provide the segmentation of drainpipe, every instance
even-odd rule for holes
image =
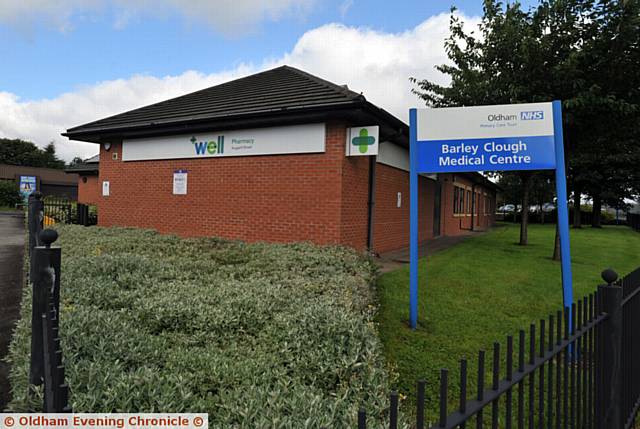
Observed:
[[[375,203],[375,187],[377,156],[369,156],[369,171],[368,192],[368,196],[367,233],[367,248],[369,253],[372,254],[374,253],[373,244],[373,219]]]
[[[470,230],[474,232],[474,220],[475,208],[477,203],[475,190],[476,184],[472,184],[472,198],[471,217],[471,225]]]

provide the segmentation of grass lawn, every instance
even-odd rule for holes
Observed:
[[[469,358],[469,375],[476,373],[475,365],[479,348],[488,350],[487,361],[490,366],[492,343],[499,340],[504,345],[508,334],[516,335],[517,331],[561,308],[562,302],[560,263],[551,260],[555,230],[553,225],[531,225],[529,231],[529,246],[518,246],[519,225],[507,224],[486,234],[477,236],[449,249],[428,257],[428,265],[423,258],[419,266],[419,326],[415,332],[407,328],[409,297],[409,266],[381,275],[378,282],[380,309],[377,319],[387,361],[398,376],[397,387],[401,394],[408,395],[403,405],[407,412],[415,412],[415,381],[421,377],[427,380],[427,408],[432,422],[437,415],[437,396],[440,368],[450,368],[450,397],[458,397],[458,384],[459,358]],[[601,283],[600,271],[611,266],[622,276],[640,265],[640,235],[626,227],[605,226],[601,229],[584,228],[570,231],[574,288],[574,295],[578,298],[590,293]],[[470,376],[470,382],[475,382],[475,376]]]

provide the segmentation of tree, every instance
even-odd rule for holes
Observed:
[[[531,194],[534,200],[534,203],[538,205],[540,212],[540,222],[544,225],[545,217],[545,212],[543,209],[545,204],[550,203],[553,199],[555,192],[552,180],[553,175],[548,171],[537,173],[533,178]]]
[[[68,164],[70,167],[83,164],[84,162],[84,160],[82,158],[78,157],[74,157],[70,163]]]
[[[38,148],[34,143],[18,139],[0,139],[0,163],[5,164],[62,169],[66,166],[63,160],[58,159],[55,150],[55,146],[52,141],[43,149]]]
[[[46,167],[50,168],[63,169],[65,166],[65,162],[57,158],[55,146],[54,141],[50,141],[45,147],[43,151],[43,161]]]
[[[640,174],[637,167],[640,157],[640,61],[640,4],[637,0],[619,1],[599,0],[586,13],[588,19],[585,23],[584,37],[580,61],[585,72],[586,84],[572,103],[580,113],[580,151],[576,151],[571,158],[571,168],[579,184],[593,200],[592,227],[601,227],[601,206],[604,201],[616,207],[622,207],[624,198],[635,198],[640,192]]]
[[[494,176],[497,178],[497,182],[501,189],[501,194],[504,200],[504,204],[514,204],[513,219],[515,223],[517,214],[517,208],[522,200],[522,181],[520,176],[515,174],[509,174],[503,175],[499,174]]]
[[[0,180],[0,206],[7,207],[15,207],[15,205],[22,202],[22,197],[15,182],[11,180]]]
[[[535,9],[525,12],[517,2],[504,5],[498,0],[485,0],[483,17],[480,26],[481,37],[476,37],[473,32],[467,33],[453,8],[450,23],[450,35],[445,42],[445,49],[452,64],[439,65],[437,69],[451,78],[449,85],[443,86],[428,80],[411,79],[420,88],[413,91],[429,105],[437,107],[452,106],[504,104],[546,101],[554,99],[567,99],[575,94],[575,81],[579,82],[580,70],[573,64],[574,48],[581,40],[576,24],[580,19],[581,1],[543,2]],[[503,176],[518,174],[522,184],[522,210],[520,244],[527,245],[529,198],[533,172],[502,173]]]
[[[524,13],[519,3],[507,4],[494,0],[485,0],[480,37],[465,32],[459,19],[453,13],[450,24],[450,35],[444,44],[452,64],[437,66],[438,70],[450,77],[450,82],[446,87],[427,80],[412,79],[419,87],[414,91],[431,106],[456,106],[546,101],[558,99],[563,101],[563,121],[568,180],[573,189],[575,204],[579,207],[580,196],[583,192],[594,199],[594,226],[599,225],[599,207],[603,201],[620,201],[638,194],[640,169],[634,168],[640,160],[640,72],[640,2],[636,0],[617,1],[605,0],[548,0]],[[526,232],[526,213],[523,213],[522,232]],[[579,210],[574,217],[574,225],[580,225]],[[529,185],[523,180],[523,196]],[[526,242],[526,234],[521,234],[521,243]]]

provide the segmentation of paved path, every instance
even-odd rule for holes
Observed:
[[[24,235],[24,220],[21,214],[0,213],[0,411],[4,409],[10,398],[9,382],[7,377],[9,370],[8,365],[2,361],[7,353],[14,326],[19,316],[23,271]]]
[[[471,237],[484,233],[485,231],[469,231],[457,236],[443,236],[428,240],[419,247],[419,258],[423,257],[451,247]],[[409,263],[410,259],[409,248],[402,249],[386,253],[381,255],[376,260],[380,268],[380,272],[383,273],[395,270]]]

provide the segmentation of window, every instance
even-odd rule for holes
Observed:
[[[462,187],[454,186],[453,205],[453,214],[464,214],[466,209],[465,202],[465,191]]]
[[[453,212],[454,214],[458,214],[459,210],[458,211],[459,192],[459,188],[455,186],[454,185],[453,202]]]
[[[467,200],[466,213],[469,214],[471,213],[471,191],[469,190],[467,190]]]

